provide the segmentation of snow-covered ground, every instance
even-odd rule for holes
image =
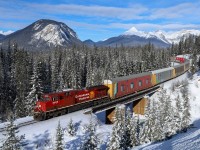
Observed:
[[[195,75],[192,81],[190,79],[189,84],[189,88],[191,96],[190,99],[191,111],[191,123],[195,125],[191,128],[185,133],[181,133],[172,137],[172,139],[161,142],[143,145],[139,146],[137,148],[133,148],[137,150],[199,150],[200,148],[200,102],[200,72],[196,74]],[[170,91],[171,84],[176,82],[179,81],[185,80],[187,77],[187,75],[185,74],[179,77],[164,84],[164,88],[168,89],[168,94]]]
[[[84,111],[79,111],[74,113],[50,119],[45,121],[37,122],[37,123],[25,126],[19,128],[19,135],[25,134],[26,141],[27,145],[26,144],[26,149],[30,150],[35,149],[37,144],[40,148],[39,149],[43,150],[46,144],[46,149],[50,149],[48,148],[53,146],[49,143],[54,143],[56,130],[59,120],[62,127],[65,131],[69,120],[72,119],[75,124],[77,132],[77,136],[71,137],[65,132],[64,136],[65,146],[65,150],[78,150],[81,144],[85,137],[85,133],[84,126],[89,123],[91,119],[97,123],[97,135],[101,142],[101,149],[104,150],[106,149],[106,142],[108,141],[109,135],[112,129],[112,125],[106,125],[99,120],[101,119],[94,115],[88,114],[84,114]],[[200,149],[200,92],[199,94],[200,88],[200,73],[195,75],[192,81],[190,79],[189,84],[191,96],[191,121],[194,125],[194,128],[189,129],[187,133],[183,133],[173,136],[173,138],[169,140],[157,143],[151,144],[142,145],[135,148],[136,149],[152,150],[157,149],[165,149],[163,150],[178,149],[184,150],[193,149]],[[188,76],[185,74],[177,78],[169,81],[163,85],[164,88],[169,89],[171,88],[171,84],[175,82],[185,80]],[[32,120],[29,116],[28,118],[24,118],[16,121],[16,124],[23,121]],[[4,137],[2,132],[0,132],[0,144]],[[3,123],[0,124],[0,128],[6,125]],[[155,98],[156,94],[152,96]],[[102,117],[100,114],[98,117]],[[170,91],[168,89],[168,94]]]

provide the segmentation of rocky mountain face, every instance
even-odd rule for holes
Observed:
[[[20,48],[21,47],[22,47],[28,50],[45,50],[52,49],[56,47],[69,47],[75,45],[79,45],[83,43],[78,39],[78,38],[77,34],[70,28],[65,24],[61,22],[57,22],[52,20],[43,19],[37,21],[23,29],[17,31],[7,36],[1,40],[0,41],[1,45],[3,46],[7,46],[10,40],[11,44],[12,43],[16,42]]]
[[[5,39],[5,35],[1,34],[0,35],[0,39],[1,41],[4,37]]]
[[[125,46],[133,46],[144,45],[150,43],[151,43],[158,47],[165,47],[169,46],[169,44],[164,42],[160,40],[155,37],[149,37],[147,40],[146,38],[135,35],[121,35],[119,36],[110,38],[104,41],[97,42],[96,45],[99,46],[109,46],[113,47],[122,45]]]

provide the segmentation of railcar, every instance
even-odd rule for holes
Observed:
[[[85,108],[89,106],[93,106],[95,102],[96,104],[100,103],[104,100],[102,99],[109,97],[107,93],[108,89],[108,87],[103,85],[98,85],[100,86],[96,86],[83,89],[79,90],[72,90],[54,93],[51,93],[42,95],[41,99],[36,102],[36,107],[34,111],[34,116],[35,120],[43,120],[52,117],[65,114],[76,110],[80,110]],[[85,105],[80,105],[80,104],[84,104]]]
[[[152,75],[152,79],[151,79],[153,87],[155,85],[171,79],[175,77],[175,69],[173,67],[170,67],[166,68],[157,70],[151,71]]]
[[[181,65],[174,66],[176,77],[184,73],[185,71],[185,64],[179,64]]]
[[[189,60],[188,62],[187,60],[184,64],[184,71],[187,72],[185,71],[189,70],[190,64]]]
[[[109,80],[104,80],[104,85],[109,87],[108,93],[112,99],[125,96],[133,93],[139,91],[152,87],[151,76],[151,72],[147,72],[143,73],[137,74],[127,76],[114,78]]]

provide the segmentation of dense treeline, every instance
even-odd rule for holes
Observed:
[[[149,44],[142,47],[128,48],[122,47],[124,46],[113,48],[89,48],[84,46],[80,47],[75,47],[63,50],[58,48],[52,51],[31,52],[23,49],[18,48],[17,43],[5,49],[1,49],[0,66],[0,113],[4,115],[3,119],[9,111],[13,111],[16,117],[22,117],[26,114],[31,115],[33,105],[37,98],[39,98],[41,94],[54,91],[59,91],[65,88],[76,88],[76,89],[90,86],[102,84],[104,79],[107,79],[119,76],[123,76],[133,74],[165,67],[169,65],[170,56],[168,51],[164,49],[156,49],[153,45]]]

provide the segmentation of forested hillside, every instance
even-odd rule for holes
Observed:
[[[170,65],[170,56],[185,53],[199,53],[200,38],[191,37],[183,41],[182,41],[177,45],[172,45],[171,49],[159,49],[150,44],[140,47],[132,47],[126,48],[122,46],[113,48],[98,48],[94,46],[94,48],[89,48],[85,46],[79,47],[74,46],[73,48],[67,49],[61,49],[57,48],[54,50],[46,52],[32,52],[18,48],[17,44],[11,45],[6,49],[1,48],[0,55],[1,53],[0,62],[0,106],[1,120],[6,119],[8,112],[13,111],[17,117],[24,117],[26,114],[31,115],[32,111],[31,111],[37,98],[43,93],[58,91],[68,88],[72,88],[76,89],[91,86],[102,84],[104,79],[108,79],[120,76],[124,76],[157,69],[167,67]]]

